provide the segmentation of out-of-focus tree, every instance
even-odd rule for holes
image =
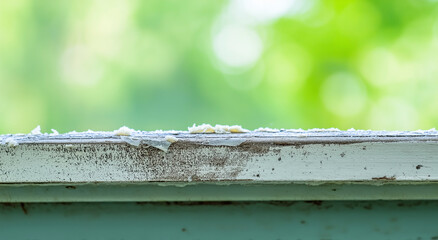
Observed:
[[[435,127],[438,117],[435,104],[438,100],[438,2],[423,0],[365,0],[343,1],[297,0],[164,1],[110,0],[37,1],[27,0],[6,0],[0,3],[0,133],[28,132],[37,125],[42,125],[44,131],[54,128],[62,132],[73,130],[112,130],[124,124],[137,129],[183,129],[194,123],[240,124],[250,129],[262,126],[282,128],[303,128],[326,127],[401,130]]]

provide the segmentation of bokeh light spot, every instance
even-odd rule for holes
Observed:
[[[258,21],[263,22],[272,20],[280,17],[288,13],[291,9],[295,7],[299,7],[298,3],[301,0],[273,0],[269,1],[263,0],[237,0],[238,4],[240,5],[244,12],[244,13]]]
[[[243,68],[253,65],[259,58],[263,49],[263,44],[261,39],[256,31],[246,26],[232,25],[227,25],[222,28],[219,31],[214,37],[213,46],[214,51],[218,59],[224,64],[230,67]]]
[[[129,26],[134,5],[130,2],[122,0],[100,0],[98,1],[93,1],[89,11],[88,10],[87,23],[85,31],[85,36],[88,46],[95,52],[102,56],[109,58],[116,58],[122,43],[122,38],[123,34],[126,34],[126,30]]]
[[[409,79],[412,74],[409,71],[409,66],[403,66],[399,59],[390,51],[386,49],[382,48],[376,48],[366,53],[361,60],[360,67],[361,72],[368,82],[378,87],[383,87],[392,84],[403,82]]]
[[[61,72],[64,79],[69,82],[75,84],[85,86],[91,86],[96,85],[102,76],[103,70],[98,60],[94,54],[85,46],[81,45],[75,45],[67,48],[63,54],[61,60]]]
[[[290,89],[299,89],[308,76],[310,72],[311,68],[311,62],[309,54],[305,50],[298,46],[292,43],[288,43],[290,44],[281,45],[277,47],[273,47],[267,54],[267,80],[270,85],[276,86],[280,88],[286,87],[290,87]]]
[[[367,97],[367,93],[365,88],[358,78],[351,74],[347,73],[338,73],[333,75],[326,79],[321,88],[321,96],[324,104],[327,109],[331,112],[337,115],[345,117],[353,116],[358,114],[362,112],[366,104]]]

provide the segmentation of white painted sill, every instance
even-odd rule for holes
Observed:
[[[106,132],[84,133],[53,135],[0,135],[0,143],[12,138],[19,144],[15,147],[0,144],[0,202],[112,201],[225,201],[248,200],[319,200],[438,199],[438,131],[398,132],[352,131],[283,131],[276,133],[255,132],[236,134],[190,134],[186,132],[137,132],[130,136],[122,137]],[[177,142],[172,143],[165,140],[168,135],[176,136]]]

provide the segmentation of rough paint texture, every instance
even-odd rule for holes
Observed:
[[[54,183],[119,182],[123,183],[168,182],[193,183],[200,182],[237,182],[242,183],[265,182],[306,182],[310,184],[319,184],[327,182],[363,182],[374,184],[389,182],[424,181],[438,181],[438,137],[436,132],[424,133],[409,132],[327,131],[305,131],[306,137],[301,137],[302,132],[283,132],[276,133],[264,133],[256,132],[237,134],[223,134],[199,135],[183,132],[171,133],[178,137],[179,141],[171,144],[165,139],[167,132],[137,132],[131,136],[137,140],[135,145],[120,136],[104,132],[33,136],[29,135],[8,135],[0,136],[0,140],[13,137],[20,145],[14,148],[0,144],[0,183]],[[161,147],[160,143],[167,143],[166,148]]]

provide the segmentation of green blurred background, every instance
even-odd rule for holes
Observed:
[[[26,132],[41,124],[43,132],[53,128],[59,131],[112,130],[124,125],[141,130],[170,129],[183,130],[194,123],[239,124],[248,129],[261,127],[284,128],[341,128],[404,130],[428,129],[436,126],[438,118],[438,2],[423,0],[265,0],[197,1],[157,0],[139,1],[131,0],[1,0],[0,6],[0,134]]]

